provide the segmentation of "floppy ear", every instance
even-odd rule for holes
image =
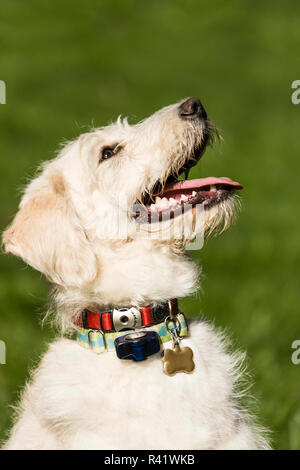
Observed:
[[[3,240],[6,252],[16,255],[22,258],[29,264],[46,275],[51,281],[59,284],[76,285],[81,285],[94,279],[97,272],[96,258],[90,246],[71,201],[68,196],[65,181],[59,173],[51,176],[42,174],[39,178],[31,183],[20,205],[19,210],[11,225],[3,234]]]

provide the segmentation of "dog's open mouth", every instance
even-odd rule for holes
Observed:
[[[138,224],[163,222],[161,221],[168,220],[184,214],[197,206],[201,205],[205,211],[219,204],[232,196],[235,191],[244,188],[241,184],[226,177],[212,177],[190,180],[178,180],[180,174],[184,174],[186,179],[191,168],[196,165],[204,153],[207,147],[213,140],[215,136],[219,136],[217,129],[211,123],[207,119],[201,144],[193,149],[192,153],[181,168],[174,174],[169,175],[164,186],[158,181],[152,190],[150,194],[146,194],[142,197],[141,202],[134,204],[132,216]]]
[[[181,180],[167,183],[165,187],[160,192],[156,192],[155,196],[147,196],[144,200],[142,205],[138,204],[134,211],[134,217],[138,223],[152,223],[174,218],[185,213],[198,205],[202,205],[205,211],[225,200],[232,195],[235,191],[244,188],[241,184],[226,177],[208,177],[204,178],[191,180]]]

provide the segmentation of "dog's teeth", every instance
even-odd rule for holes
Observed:
[[[196,191],[193,191],[192,194],[192,196],[196,196],[197,195]]]
[[[155,203],[157,204],[161,203],[161,198],[157,196],[155,199]]]
[[[163,199],[162,197],[161,204],[162,206],[166,206],[169,205],[169,201],[165,196]]]
[[[169,198],[169,200],[172,204],[175,203],[175,205],[177,201],[173,198]]]
[[[186,201],[188,198],[186,195],[182,194],[181,195],[180,201]]]
[[[217,189],[215,185],[210,185],[210,191],[215,192]]]
[[[150,208],[152,209],[150,210],[156,210],[157,206],[155,204],[151,204]]]

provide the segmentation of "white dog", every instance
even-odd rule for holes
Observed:
[[[5,449],[247,449],[268,448],[268,444],[261,431],[238,402],[237,381],[241,374],[238,356],[228,355],[223,337],[204,321],[192,322],[188,333],[183,315],[177,311],[175,298],[188,296],[197,289],[198,267],[183,252],[186,243],[213,230],[224,230],[233,219],[237,203],[235,192],[242,185],[226,178],[206,178],[198,180],[178,180],[179,176],[196,164],[216,132],[199,100],[192,98],[163,109],[136,125],[130,126],[126,120],[84,134],[66,146],[55,159],[44,164],[40,173],[27,187],[15,219],[3,236],[6,251],[21,257],[29,264],[44,274],[54,285],[53,295],[57,317],[63,332],[77,332],[78,340],[60,338],[52,344],[24,390],[15,424]],[[126,342],[119,346],[118,356],[139,359],[135,354],[150,355],[144,361],[117,358],[114,341],[117,337]],[[150,353],[158,349],[167,350],[163,359],[161,352]]]

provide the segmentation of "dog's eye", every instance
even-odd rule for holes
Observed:
[[[122,148],[120,145],[116,145],[112,147],[104,147],[101,152],[101,157],[100,159],[101,161],[106,160],[117,154],[121,149]]]
[[[115,151],[115,147],[105,147],[102,151],[102,160],[105,160],[111,157],[115,154],[114,149]]]

